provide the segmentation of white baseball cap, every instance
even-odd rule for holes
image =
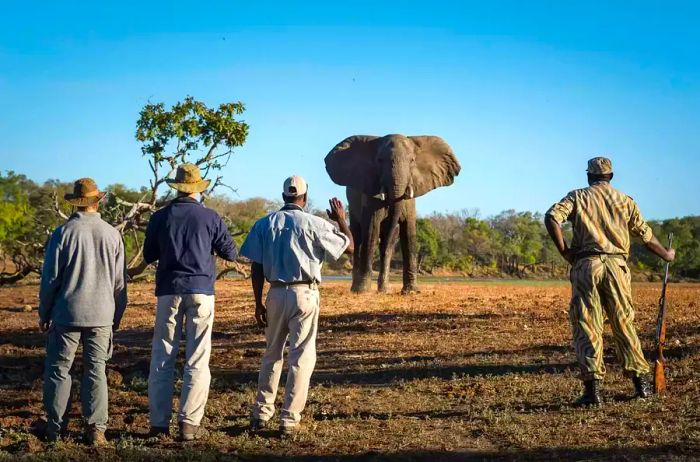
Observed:
[[[283,190],[283,195],[287,197],[297,197],[306,194],[308,189],[306,181],[300,176],[294,176],[289,177],[285,180]]]

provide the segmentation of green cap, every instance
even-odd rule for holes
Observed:
[[[588,160],[588,165],[587,172],[590,174],[602,175],[609,174],[613,173],[611,160],[605,157],[596,157]]]

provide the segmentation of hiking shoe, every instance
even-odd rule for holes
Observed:
[[[300,429],[299,425],[288,426],[284,425],[280,425],[279,429],[280,433],[280,437],[283,439],[288,439],[292,440],[296,439]]]
[[[147,436],[147,438],[160,438],[158,437],[164,436],[168,437],[170,436],[170,432],[169,427],[151,427],[149,432]]]
[[[645,399],[651,396],[652,392],[649,380],[646,376],[642,375],[643,376],[636,376],[632,378],[635,390],[635,398]]]
[[[102,447],[108,444],[104,431],[98,429],[93,427],[91,427],[86,431],[85,435],[85,439],[88,445],[95,447]]]
[[[250,431],[253,432],[258,432],[263,430],[266,429],[267,425],[268,425],[268,421],[260,419],[257,419],[253,418],[250,422]]]
[[[61,433],[51,431],[47,431],[44,435],[44,438],[46,442],[52,444],[57,442],[60,441],[61,437]]]
[[[602,381],[600,380],[585,380],[584,383],[584,393],[575,403],[576,406],[585,407],[598,407],[602,404],[602,399],[600,394],[600,390]]]
[[[190,441],[202,439],[208,435],[208,431],[201,426],[197,426],[183,422],[179,422],[179,441]]]

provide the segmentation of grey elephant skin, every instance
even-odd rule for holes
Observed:
[[[354,242],[352,292],[364,292],[369,289],[372,272],[372,263],[376,247],[379,242],[380,260],[378,287],[379,292],[386,292],[391,259],[396,242],[400,238],[403,260],[403,294],[417,290],[416,198],[421,196],[436,188],[451,185],[461,169],[459,162],[448,144],[438,136],[406,136],[393,134],[381,137],[361,135],[348,137],[333,148],[325,159],[326,170],[335,183],[347,187],[347,196],[350,212],[350,225]]]

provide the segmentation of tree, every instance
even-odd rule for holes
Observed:
[[[168,189],[163,193],[161,188],[166,179],[172,176],[179,164],[190,162],[200,167],[203,177],[212,180],[209,189],[202,194],[202,200],[206,200],[219,187],[232,188],[224,183],[221,170],[227,163],[236,147],[243,145],[247,137],[249,125],[236,118],[246,110],[242,102],[223,103],[214,109],[189,96],[167,109],[164,103],[148,103],[140,112],[136,127],[135,137],[141,144],[142,155],[146,160],[152,175],[148,185],[136,191],[120,185],[113,185],[107,189],[109,194],[101,209],[104,218],[123,235],[130,253],[128,273],[132,277],[138,275],[148,266],[141,257],[143,235],[149,216],[163,206],[172,198],[172,190]],[[66,189],[64,184],[52,182],[45,184],[41,192],[35,195],[34,213],[39,214],[53,213],[55,219],[45,221],[53,226],[68,218],[69,208],[58,200]],[[2,226],[10,232],[13,227],[22,226],[22,222],[16,219],[17,209],[23,207],[23,196],[16,194],[16,181],[21,184],[20,189],[35,187],[23,177],[13,179],[1,188],[7,189],[7,200],[3,199],[3,207],[7,207],[9,219]],[[27,246],[34,246],[37,250],[31,254],[42,255],[46,237],[34,239],[22,250],[17,246],[8,249],[6,242],[2,252],[22,263],[22,272],[15,276],[20,279],[31,273],[40,271],[41,258],[24,261],[28,255]],[[46,188],[53,186],[54,192],[50,195],[46,195]],[[36,232],[46,234],[46,230],[42,228]],[[30,203],[33,196],[29,193]]]
[[[53,181],[47,182],[43,185],[38,185],[23,175],[9,172],[4,176],[0,173],[0,285],[16,282],[33,273],[40,273],[43,259],[44,245],[53,229],[62,221],[55,212],[59,210],[63,213],[66,209],[61,209],[55,199],[57,192],[66,190],[66,184]]]
[[[520,274],[520,262],[530,266],[536,263],[543,246],[542,233],[542,217],[538,214],[534,214],[530,212],[516,212],[512,210],[508,210],[501,213],[492,219],[492,227],[498,232],[501,251],[505,264],[500,265],[507,271]]]
[[[199,166],[203,177],[212,180],[210,188],[201,195],[203,201],[219,187],[231,187],[224,183],[220,171],[227,163],[233,153],[234,148],[243,145],[248,134],[248,124],[235,118],[244,112],[245,106],[240,102],[224,103],[213,109],[189,96],[166,111],[164,103],[149,103],[141,111],[137,122],[136,139],[142,143],[141,150],[152,173],[148,186],[141,189],[141,197],[137,199],[120,197],[124,191],[115,190],[109,214],[112,218],[111,223],[124,235],[130,233],[137,244],[138,253],[130,259],[128,272],[131,277],[139,274],[148,266],[141,257],[141,246],[138,237],[145,229],[147,217],[167,203],[172,197],[172,190],[168,189],[163,196],[159,191],[166,179],[172,176],[178,165],[188,162]]]
[[[431,271],[436,262],[440,245],[439,239],[439,235],[437,231],[430,220],[426,219],[418,218],[416,222],[417,256],[417,269],[420,273],[425,265],[429,265]]]

